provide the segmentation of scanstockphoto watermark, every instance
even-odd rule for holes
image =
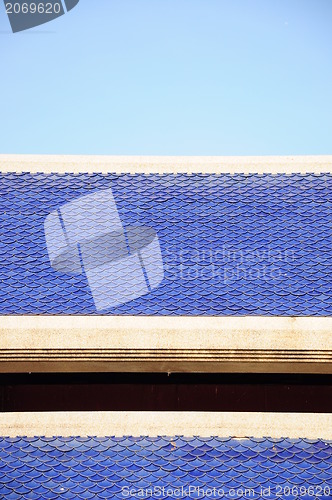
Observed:
[[[79,0],[15,0],[13,1],[3,0],[8,18],[13,32],[15,33],[36,27],[51,21],[59,17],[72,10],[79,2]]]
[[[169,486],[156,486],[149,488],[145,488],[136,489],[132,487],[126,486],[121,489],[121,493],[124,498],[195,498],[200,499],[207,498],[224,499],[246,498],[250,499],[261,498],[317,498],[326,498],[331,496],[331,489],[328,485],[302,486],[284,486],[280,485],[263,487],[262,486],[255,489],[243,487],[226,489],[222,488],[187,485],[176,488]]]
[[[177,251],[166,249],[164,257],[165,268],[168,272],[168,278],[172,280],[188,281],[195,280],[201,280],[205,281],[216,280],[225,284],[240,280],[246,280],[251,281],[255,280],[272,281],[282,280],[285,275],[285,266],[290,265],[296,260],[296,253],[294,249],[280,249],[270,246],[258,249],[244,248],[237,248],[224,244],[217,248],[183,248]]]
[[[256,498],[260,495],[253,489],[245,488],[230,489],[226,491],[222,488],[211,487],[212,488],[189,485],[187,486],[183,486],[176,488],[169,486],[155,486],[151,488],[142,488],[138,489],[127,487],[122,488],[121,493],[124,498],[188,498],[240,498],[238,497],[247,498]]]

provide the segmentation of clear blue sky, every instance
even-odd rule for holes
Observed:
[[[1,65],[0,90],[1,100],[0,153],[95,154],[204,155],[332,154],[332,0],[80,0],[78,6],[64,16],[40,27],[12,35],[2,1],[0,5],[0,55]]]

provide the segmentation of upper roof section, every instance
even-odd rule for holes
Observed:
[[[38,158],[0,157],[0,252],[3,256],[0,271],[0,314],[185,315],[219,316],[232,315],[297,316],[332,316],[332,186],[332,157],[254,158],[154,158],[52,157]]]

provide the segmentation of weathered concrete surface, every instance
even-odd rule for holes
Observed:
[[[332,155],[318,156],[254,156],[250,157],[194,156],[114,156],[44,155],[0,155],[0,172],[38,172],[63,173],[67,172],[78,173],[84,172],[145,173],[178,173],[182,172],[189,173],[193,172],[206,173],[294,173],[314,173],[331,172],[332,162]]]
[[[0,413],[0,435],[13,437],[18,436],[114,436],[130,435],[135,436],[147,435],[152,436],[164,435],[171,436],[175,435],[194,436],[231,436],[239,438],[249,436],[258,438],[267,437],[281,438],[279,437],[318,439],[332,439],[332,414],[278,413],[186,412],[55,412],[47,413]]]
[[[67,316],[7,316],[0,319],[0,372],[51,371],[176,371],[180,372],[193,371],[227,372],[231,371],[250,372],[295,372],[328,373],[332,372],[332,318],[309,317],[305,318],[285,317],[133,317],[91,316],[87,317]]]

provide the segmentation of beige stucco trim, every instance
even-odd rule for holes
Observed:
[[[73,316],[7,316],[0,319],[0,372],[97,371],[196,372],[275,372],[332,373],[332,318],[306,317],[196,317]]]
[[[279,437],[318,439],[332,440],[332,414],[274,413],[196,412],[52,412],[38,413],[0,413],[0,435],[13,437],[18,436],[120,436],[128,435],[137,436],[145,435],[154,436],[162,435],[169,436],[181,435],[190,436],[219,436],[223,437],[232,436],[237,438],[252,436],[257,438],[266,437],[281,438]]]
[[[195,172],[202,173],[273,173],[316,173],[331,172],[332,164],[332,155],[318,156],[254,156],[250,157],[222,156],[112,156],[46,155],[0,155],[0,172],[25,172],[64,173],[68,172],[77,173],[85,172],[118,173],[191,173]]]

